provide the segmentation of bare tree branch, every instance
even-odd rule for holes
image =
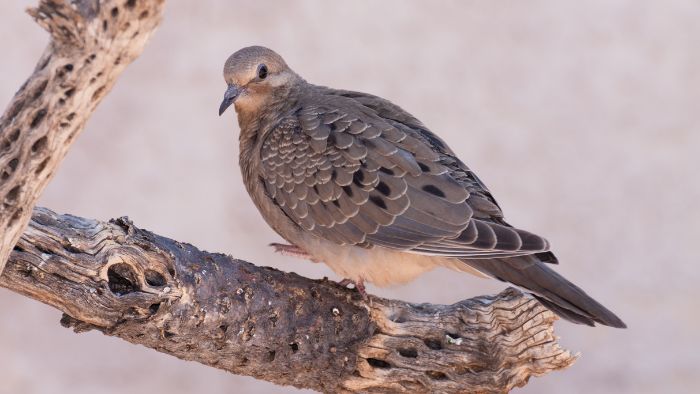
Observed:
[[[124,218],[107,223],[66,215],[62,216],[38,207],[28,228],[19,241],[0,280],[0,285],[64,311],[63,324],[79,332],[93,329],[184,359],[273,382],[326,392],[504,392],[526,383],[529,378],[570,366],[576,358],[558,346],[552,331],[556,316],[533,299],[511,288],[496,296],[483,296],[450,305],[413,304],[373,297],[366,303],[357,293],[326,280],[313,280],[240,261],[226,255],[203,252],[190,245],[177,242],[138,228]]]
[[[136,1],[132,0],[74,0],[40,0],[39,5],[27,11],[51,36],[51,41],[38,63],[33,73],[16,94],[0,119],[0,229],[0,273],[10,252],[29,220],[35,203],[73,142],[100,101],[112,87],[120,73],[142,52],[147,40],[159,23],[163,7],[163,0]]]

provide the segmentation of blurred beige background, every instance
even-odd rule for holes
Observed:
[[[225,87],[220,73],[225,58],[240,47],[259,43],[278,50],[295,70],[312,82],[375,93],[402,105],[442,136],[493,190],[511,223],[549,237],[561,261],[560,271],[616,311],[631,326],[627,331],[556,323],[563,344],[583,355],[571,369],[532,380],[520,393],[689,393],[699,386],[700,272],[697,249],[700,239],[700,179],[700,3],[696,1],[394,1],[170,1],[161,27],[141,57],[129,67],[88,124],[39,203],[54,210],[102,220],[128,214],[137,225],[194,245],[312,277],[334,276],[326,267],[276,255],[265,245],[278,239],[257,214],[243,188],[237,164],[237,124],[233,111],[219,119],[216,112]],[[97,333],[77,335],[59,325],[60,312],[0,288],[0,393],[235,393],[298,392],[183,361]],[[4,106],[32,70],[49,37],[22,12],[33,0],[0,1],[0,54],[0,102]],[[391,289],[369,288],[373,293],[412,301],[446,303],[503,289],[504,284],[437,270],[408,285]]]

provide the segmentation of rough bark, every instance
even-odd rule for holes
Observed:
[[[532,298],[512,288],[494,296],[483,296],[450,305],[413,304],[370,296],[367,303],[355,292],[327,280],[312,280],[270,268],[256,266],[225,255],[200,251],[191,245],[174,241],[135,227],[126,217],[107,223],[59,214],[37,207],[30,224],[14,250],[0,281],[0,285],[64,311],[63,324],[78,331],[96,330],[184,359],[277,383],[327,392],[489,392],[504,392],[526,383],[530,377],[571,366],[576,357],[559,347],[553,334],[555,315]]]
[[[51,36],[51,40],[32,74],[16,94],[0,119],[0,230],[0,273],[9,254],[29,220],[35,203],[73,142],[98,104],[111,88],[120,74],[142,51],[148,38],[159,23],[163,7],[163,0],[138,1],[134,0],[41,0],[38,6],[27,11]]]

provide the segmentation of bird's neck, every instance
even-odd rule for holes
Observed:
[[[265,100],[264,104],[254,107],[241,108],[236,107],[240,129],[239,140],[240,149],[239,162],[244,180],[248,186],[257,179],[258,166],[259,158],[255,156],[259,153],[261,144],[268,133],[287,115],[291,113],[296,104],[298,95],[295,93],[296,89],[285,89],[277,91]]]

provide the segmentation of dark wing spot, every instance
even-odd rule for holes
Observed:
[[[350,197],[354,196],[353,195],[353,191],[351,187],[349,186],[344,186],[342,187],[345,193]]]
[[[430,168],[426,165],[424,163],[418,162],[418,164],[420,168],[423,172],[429,172],[430,170]]]
[[[376,191],[377,190],[382,194],[385,196],[387,196],[391,193],[391,189],[390,188],[387,184],[383,182],[379,182],[376,187]]]
[[[354,182],[359,186],[363,186],[362,182],[364,181],[364,173],[361,171],[355,171],[354,176]]]
[[[386,174],[391,175],[395,175],[395,172],[392,170],[387,168],[381,167],[380,166],[379,171],[380,171]]]
[[[385,202],[381,197],[377,196],[371,196],[370,195],[369,200],[379,207],[383,209],[387,209],[387,206]]]
[[[422,187],[422,190],[433,195],[444,198],[445,197],[445,193],[437,187],[433,185],[426,185]]]

